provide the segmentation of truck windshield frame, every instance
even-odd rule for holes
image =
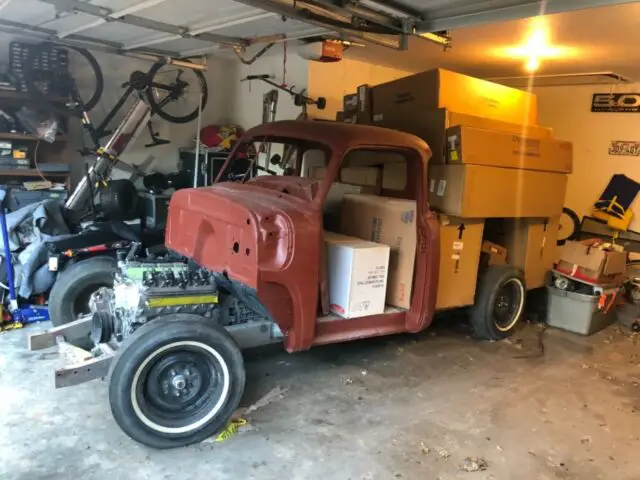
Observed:
[[[243,139],[234,148],[218,173],[214,183],[229,181],[244,183],[251,179],[261,175],[302,177],[302,159],[306,151],[319,150],[324,153],[324,164],[327,168],[332,157],[332,149],[326,144],[293,137],[260,136]],[[284,163],[279,166],[270,162],[276,154],[270,154],[268,159],[264,154],[269,154],[271,144],[283,145],[283,155],[279,156]]]

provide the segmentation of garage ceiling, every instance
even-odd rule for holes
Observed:
[[[631,79],[640,81],[640,31],[637,20],[640,16],[640,1],[632,4],[619,5],[544,16],[543,20],[550,34],[552,44],[563,47],[568,54],[543,61],[537,75],[563,75],[592,72],[615,72]],[[349,49],[350,58],[376,63],[411,72],[416,72],[438,66],[484,78],[509,77],[526,75],[522,59],[505,56],[502,51],[506,48],[524,43],[523,39],[537,22],[533,18],[502,22],[498,25],[489,24],[456,29],[453,33],[452,48],[446,51],[415,39],[410,40],[410,47],[407,51],[393,52],[370,45],[365,48]]]
[[[0,0],[0,31],[31,36],[120,53],[142,53],[178,57],[192,56],[207,53],[221,47],[246,47],[254,44],[324,35],[363,40],[400,49],[406,48],[409,36],[422,32],[433,32],[552,13],[613,4],[633,3],[629,0],[555,0],[546,2],[526,0],[354,0],[237,0],[100,0],[86,1],[74,0]]]

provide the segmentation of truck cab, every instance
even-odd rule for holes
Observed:
[[[285,348],[289,351],[303,350],[316,345],[402,332],[417,332],[427,327],[433,319],[438,276],[439,226],[434,213],[429,208],[427,189],[427,165],[432,152],[424,141],[410,134],[376,127],[325,122],[282,121],[260,125],[248,131],[233,151],[220,173],[220,179],[251,148],[257,148],[256,159],[239,182],[223,182],[210,187],[177,191],[170,204],[166,238],[168,247],[194,260],[198,265],[221,274],[229,283],[228,287],[243,297],[247,303],[265,312],[279,327],[283,334]],[[387,307],[384,313],[347,320],[329,312],[325,250],[323,236],[329,220],[327,216],[332,186],[339,181],[341,170],[346,167],[369,166],[382,167],[391,161],[404,180],[402,185],[383,184],[378,187],[381,196],[414,201],[416,214],[413,219],[416,243],[414,277],[408,308]],[[262,153],[267,150],[278,165],[268,164]],[[322,178],[310,173],[322,171]]]

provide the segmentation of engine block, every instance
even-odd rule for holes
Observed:
[[[113,288],[102,288],[92,295],[90,306],[94,318],[92,330],[92,339],[96,344],[108,341],[114,338],[119,342],[123,340],[139,327],[147,322],[164,315],[182,313],[194,314],[211,319],[224,327],[263,319],[263,317],[250,310],[239,301],[225,292],[220,293],[216,285],[215,274],[186,261],[156,259],[150,260],[136,259],[119,261],[119,271],[115,276]]]

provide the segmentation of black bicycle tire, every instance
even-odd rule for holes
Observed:
[[[104,79],[102,71],[96,59],[88,50],[83,48],[58,44],[54,42],[43,42],[32,49],[27,61],[27,65],[33,65],[33,55],[39,53],[43,47],[48,46],[60,46],[59,47],[73,50],[77,52],[85,58],[93,71],[96,82],[96,86],[95,90],[88,101],[84,103],[84,110],[88,112],[92,110],[99,102],[104,91]],[[25,79],[28,93],[37,97],[48,105],[53,110],[59,113],[68,113],[69,109],[65,107],[61,107],[59,103],[54,102],[46,95],[39,91],[34,84],[35,80],[27,69],[25,72]]]
[[[571,209],[564,207],[562,210],[562,214],[566,215],[571,221],[573,225],[573,228],[570,234],[566,237],[562,239],[557,239],[557,245],[564,245],[567,241],[572,240],[576,240],[580,232],[581,224],[579,216]]]
[[[152,112],[170,123],[180,124],[192,121],[198,117],[198,113],[199,107],[196,107],[192,112],[187,115],[179,117],[164,112],[154,97],[153,92],[153,88],[149,87],[146,91],[147,99]],[[200,83],[202,96],[202,110],[204,110],[208,100],[208,88],[207,83],[202,71],[193,69],[194,72]],[[147,74],[151,82],[153,82],[153,78],[160,68],[167,64],[164,62],[156,62],[151,67]],[[192,63],[188,60],[182,60],[180,61]]]

